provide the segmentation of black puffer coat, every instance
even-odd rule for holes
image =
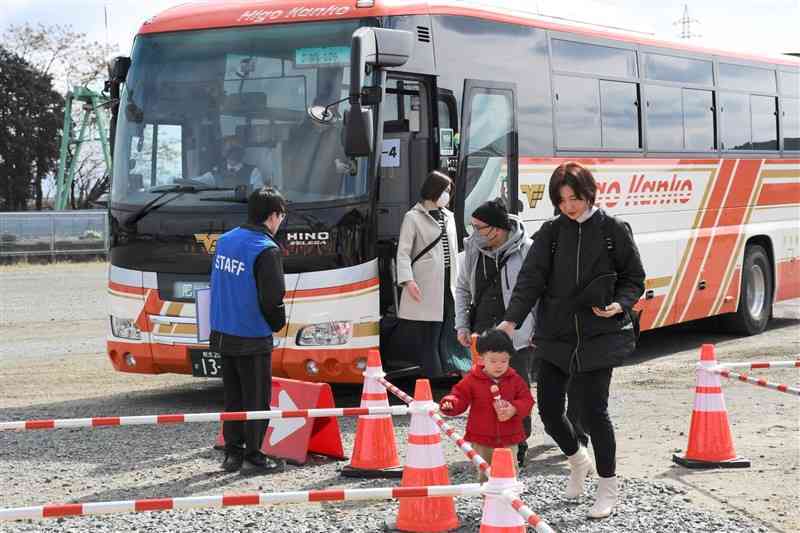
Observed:
[[[535,304],[539,302],[534,339],[536,355],[558,366],[566,373],[582,372],[620,365],[636,346],[630,317],[632,308],[644,291],[645,274],[637,248],[625,223],[598,209],[589,219],[580,224],[562,215],[544,223],[534,237],[534,243],[525,259],[504,318],[519,325]],[[592,313],[591,304],[599,306],[618,301],[624,312],[606,319]],[[615,250],[608,250],[609,239]]]

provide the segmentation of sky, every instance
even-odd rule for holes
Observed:
[[[773,55],[789,52],[800,52],[800,33],[797,29],[800,18],[800,0],[661,0],[648,2],[644,0],[479,0],[487,4],[501,4],[553,16],[570,18],[588,22],[626,28],[652,34],[658,38],[672,40],[679,38],[681,27],[674,22],[682,17],[684,5],[688,5],[690,18],[700,21],[692,24],[692,32],[699,34],[692,42],[705,46],[754,53]],[[7,25],[24,23],[69,24],[77,31],[85,32],[94,40],[116,44],[121,54],[129,54],[134,35],[143,21],[164,9],[185,2],[183,0],[41,0],[3,0],[4,7],[0,12],[0,34]],[[108,13],[108,25],[106,30],[104,7]]]

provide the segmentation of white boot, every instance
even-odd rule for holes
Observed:
[[[570,475],[567,483],[567,487],[565,493],[565,497],[569,499],[575,499],[582,495],[584,488],[584,482],[587,476],[592,470],[592,462],[585,447],[579,446],[578,451],[571,456],[567,457],[570,469]]]
[[[604,478],[600,477],[598,481],[598,485],[595,502],[588,513],[588,517],[596,519],[601,518],[605,518],[611,515],[618,499],[618,483],[616,477]]]

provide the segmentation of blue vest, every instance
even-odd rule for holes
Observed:
[[[211,280],[210,323],[212,330],[231,335],[255,338],[271,336],[273,332],[263,315],[260,307],[255,274],[255,264],[258,257],[264,250],[277,246],[269,236],[258,231],[237,227],[221,236],[217,241],[216,252],[212,263]]]

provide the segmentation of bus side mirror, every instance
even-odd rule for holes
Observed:
[[[126,78],[129,69],[131,64],[131,57],[119,56],[110,61],[108,68],[108,72],[109,80],[120,82],[123,82]]]
[[[370,27],[362,27],[353,32],[351,49],[350,90],[350,101],[351,105],[357,101],[361,102],[362,90],[368,66],[375,68],[403,66],[410,57],[413,47],[413,37],[411,32],[403,30],[394,30]]]
[[[360,103],[355,103],[351,107],[344,115],[345,127],[345,154],[349,157],[369,156],[372,151],[373,127],[372,109],[362,109]]]

